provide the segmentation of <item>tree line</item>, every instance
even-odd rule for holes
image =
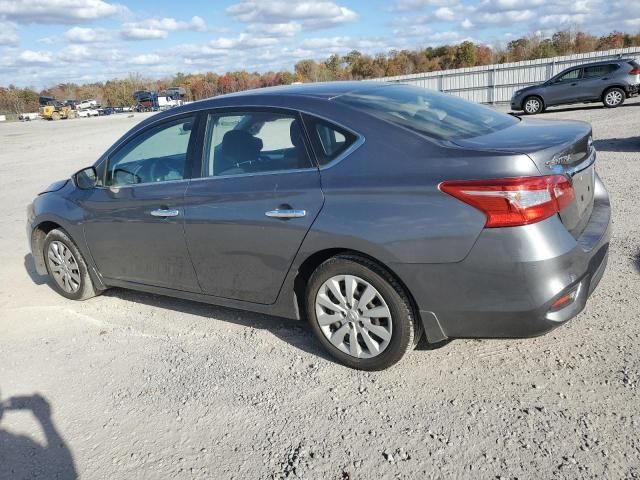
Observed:
[[[412,50],[393,50],[389,52],[370,55],[354,50],[344,55],[333,54],[323,61],[305,59],[295,63],[294,71],[251,73],[244,71],[228,72],[221,75],[212,72],[188,74],[178,73],[174,77],[159,79],[150,79],[137,74],[131,74],[126,78],[79,85],[74,83],[59,84],[40,91],[28,87],[20,88],[14,86],[0,87],[0,113],[10,114],[37,111],[39,95],[51,96],[62,101],[69,99],[77,100],[96,99],[103,105],[120,106],[132,105],[134,91],[147,89],[159,92],[173,86],[184,87],[187,100],[196,100],[249,89],[295,83],[341,80],[357,80],[427,72],[543,58],[619,48],[640,46],[640,33],[633,34],[615,31],[601,37],[569,29],[559,31],[548,37],[537,35],[524,36],[510,41],[504,46],[491,46],[465,41],[458,44]]]

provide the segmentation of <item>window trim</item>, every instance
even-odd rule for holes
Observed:
[[[246,177],[275,174],[294,173],[307,172],[313,170],[318,171],[318,163],[311,145],[301,114],[299,110],[280,107],[258,106],[228,106],[216,108],[209,108],[201,110],[202,120],[202,132],[199,136],[201,144],[198,149],[199,160],[194,165],[192,172],[192,181],[205,180]],[[294,118],[302,124],[303,141],[310,165],[306,168],[274,170],[262,172],[254,172],[224,175],[203,176],[203,170],[207,155],[208,141],[206,137],[212,116],[236,113],[250,113],[252,112],[265,112],[286,115]]]
[[[172,183],[187,182],[192,179],[194,155],[200,126],[200,116],[198,111],[191,111],[171,116],[152,123],[146,126],[124,140],[97,165],[96,169],[101,168],[99,178],[101,183],[95,187],[109,190],[154,185],[163,185]],[[184,118],[189,118],[193,118],[193,123],[187,149],[185,163],[185,178],[160,182],[147,182],[123,185],[106,185],[106,180],[110,162],[114,156],[131,142],[147,132],[167,124],[174,123]]]

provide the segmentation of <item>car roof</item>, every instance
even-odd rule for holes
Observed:
[[[336,81],[332,82],[304,83],[254,89],[213,97],[216,99],[245,97],[266,96],[276,96],[280,97],[301,96],[329,99],[356,92],[369,91],[374,88],[379,88],[393,84],[386,82],[362,81]]]
[[[602,60],[600,61],[577,65],[572,66],[565,69],[566,70],[577,68],[581,68],[606,64],[619,63],[623,63],[630,62],[634,60],[633,58],[615,58],[617,59]]]

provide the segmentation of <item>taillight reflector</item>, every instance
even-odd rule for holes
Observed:
[[[548,176],[511,178],[442,182],[439,186],[440,190],[482,211],[487,216],[486,227],[490,228],[516,226],[531,224],[547,218],[559,212],[574,200],[574,193],[570,181],[563,175],[550,175]]]

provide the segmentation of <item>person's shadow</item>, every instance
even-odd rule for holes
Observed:
[[[50,405],[42,395],[35,394],[30,396],[13,397],[0,403],[0,480],[13,479],[17,480],[37,478],[63,480],[74,479],[78,477],[70,450],[52,422]],[[27,436],[11,433],[1,428],[2,417],[10,410],[29,410],[39,423],[46,440],[46,445],[41,445]]]

